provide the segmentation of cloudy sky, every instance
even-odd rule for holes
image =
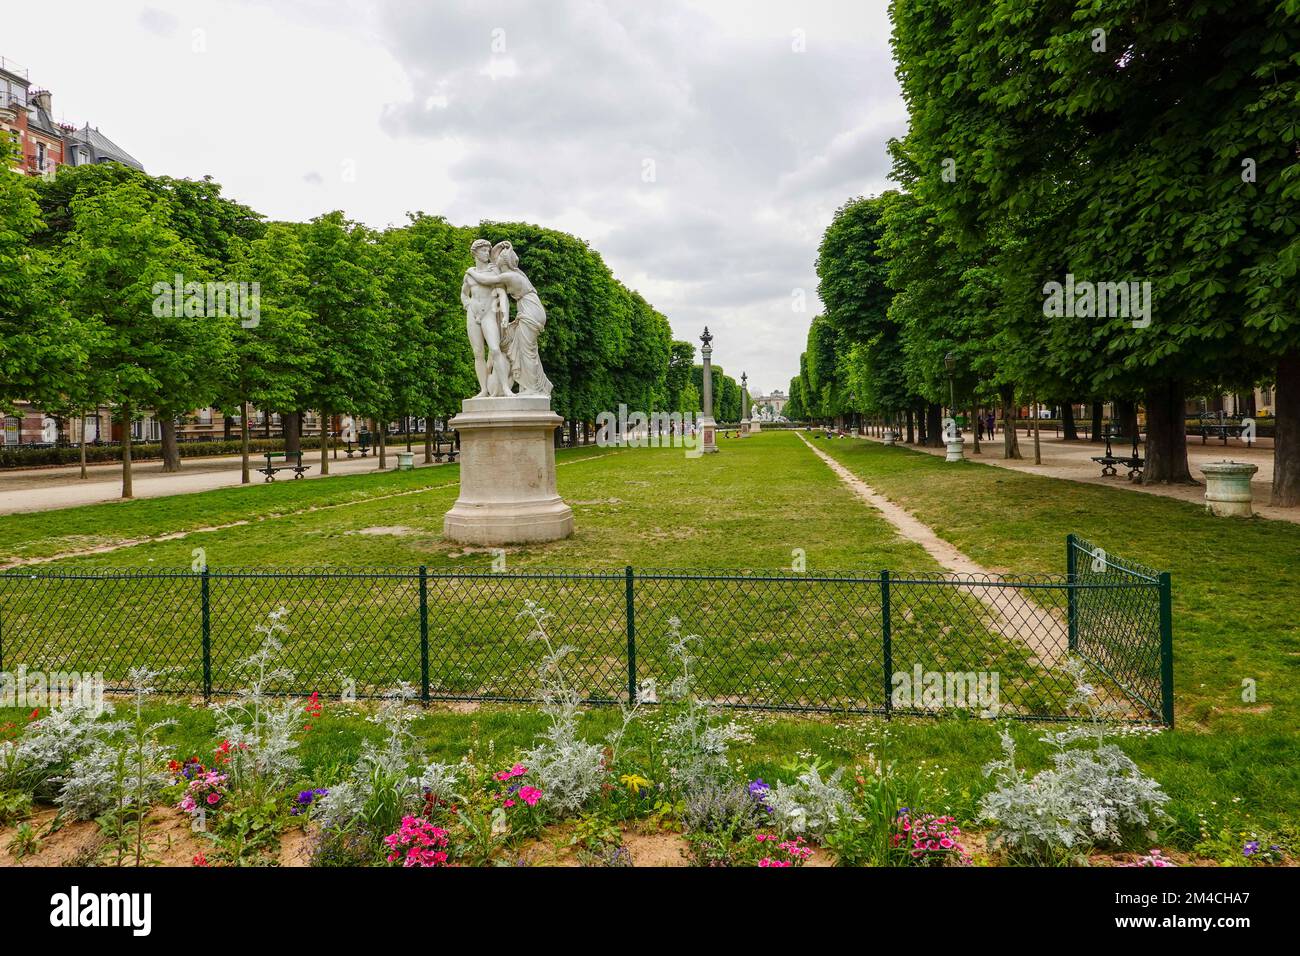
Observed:
[[[408,209],[444,214],[456,223],[518,219],[563,229],[591,241],[620,279],[669,316],[676,336],[695,341],[705,323],[716,333],[715,360],[738,378],[743,369],[760,391],[788,387],[816,302],[816,245],[835,208],[848,198],[887,189],[885,141],[904,129],[905,113],[890,62],[885,0],[494,0],[154,0],[63,0],[54,7],[29,2],[7,8],[0,56],[27,66],[34,86],[52,89],[55,117],[82,126],[87,120],[158,174],[215,177],[228,194],[274,218],[305,219],[336,207],[375,227],[402,222]]]

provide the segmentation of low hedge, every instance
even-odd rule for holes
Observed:
[[[19,468],[76,464],[80,462],[80,448],[74,447],[32,448],[13,447],[0,449],[0,468]],[[237,455],[241,450],[241,443],[238,439],[207,441],[183,441],[178,443],[180,457],[185,458]],[[122,453],[121,445],[87,445],[86,458],[88,463],[120,462]],[[161,460],[161,444],[157,442],[132,443],[132,461]],[[283,439],[250,439],[250,449],[254,454],[284,450]],[[319,437],[301,439],[301,447],[305,450],[319,448]]]
[[[37,448],[17,446],[13,447],[0,447],[0,469],[28,468],[46,466],[72,465],[80,463],[80,449],[76,447]],[[187,458],[239,455],[242,443],[237,439],[225,440],[183,441],[178,443],[180,457]],[[89,445],[86,449],[86,459],[89,464],[121,462],[121,445]],[[132,445],[132,461],[161,460],[161,444],[157,442],[137,442]],[[283,438],[250,438],[250,453],[256,457],[268,451],[284,451]],[[303,451],[320,449],[320,437],[303,437],[299,443]],[[407,439],[405,434],[389,434],[387,441],[388,447],[396,450],[398,445],[405,446]],[[412,444],[423,448],[424,432],[411,434]],[[335,438],[336,447],[344,447],[344,443]]]

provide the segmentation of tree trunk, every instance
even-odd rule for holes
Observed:
[[[386,422],[381,429],[378,419],[371,419],[372,442],[377,440],[378,446],[378,469],[382,470],[386,469]]]
[[[1147,421],[1146,460],[1142,484],[1198,484],[1190,473],[1187,456],[1184,388],[1182,382],[1160,382],[1149,385],[1145,393]],[[1136,434],[1136,421],[1133,430],[1126,437]]]
[[[121,410],[123,426],[122,461],[122,499],[129,499],[133,497],[131,414],[129,403],[124,403]]]
[[[241,420],[240,438],[241,444],[241,484],[247,484],[251,482],[250,456],[250,431],[248,417],[248,405],[245,403]]]
[[[303,414],[301,411],[281,412],[282,428],[284,440],[284,449],[286,453],[291,454],[301,452],[301,441]]]
[[[981,427],[979,417],[980,411],[977,405],[972,405],[970,421],[970,428],[974,444],[972,449],[976,455],[981,454],[980,435]]]
[[[233,427],[233,417],[225,414],[223,417],[223,440],[228,441],[231,439]]]
[[[925,443],[927,447],[937,448],[942,446],[942,407],[936,403],[926,403],[926,428]]]
[[[87,471],[86,438],[86,416],[84,410],[80,413],[80,478],[85,480],[88,476]],[[97,418],[97,428],[98,426],[98,416]]]
[[[909,407],[906,411],[906,442],[909,444],[915,444],[915,431],[913,414],[913,410]]]
[[[1062,436],[1064,441],[1079,441],[1079,436],[1072,402],[1067,401],[1062,406]]]
[[[426,425],[424,439],[424,464],[432,464],[434,451],[433,445],[434,437],[434,418],[430,415],[426,415]]]
[[[177,429],[174,419],[163,417],[159,419],[161,439],[162,473],[173,473],[179,471],[181,467],[180,456],[177,438]]]
[[[329,436],[330,416],[328,410],[322,409],[319,412],[321,423],[320,464],[320,474],[329,475],[329,449],[331,444]]]
[[[1023,457],[1019,448],[1017,429],[1016,423],[1018,410],[1015,403],[1014,387],[1010,386],[1002,386],[999,390],[1002,405],[1003,423],[1003,459],[1019,459]]]
[[[1274,447],[1274,474],[1272,487],[1271,504],[1278,507],[1300,507],[1300,348],[1283,355],[1278,361],[1274,402],[1275,418]]]
[[[1115,401],[1115,426],[1119,435],[1130,439],[1139,434],[1139,428],[1137,422],[1137,402],[1128,400]],[[1148,418],[1150,414],[1148,409]]]
[[[1103,439],[1103,421],[1104,403],[1100,401],[1094,401],[1091,406],[1091,428],[1090,441],[1094,443],[1100,443]]]
[[[1041,418],[1036,400],[1031,398],[1031,405],[1033,416],[1033,434],[1034,462],[1037,466],[1042,464],[1041,453],[1040,436]]]

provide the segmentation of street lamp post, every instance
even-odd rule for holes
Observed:
[[[739,436],[745,438],[750,436],[751,426],[750,401],[747,385],[747,373],[742,370],[741,387],[741,416]]]
[[[706,326],[700,338],[702,345],[702,397],[703,413],[698,422],[700,434],[700,451],[706,454],[717,452],[716,435],[716,422],[713,415],[713,400],[711,374],[711,361],[712,349],[711,344],[713,337]]]
[[[954,373],[956,365],[956,358],[954,353],[950,351],[944,356],[944,362],[948,375],[950,387],[950,413],[953,417],[955,423],[955,394]]]
[[[944,364],[948,374],[950,389],[950,403],[949,407],[951,427],[944,436],[947,453],[946,460],[951,462],[964,460],[962,451],[963,441],[956,419],[954,374],[956,366],[956,355],[950,351],[944,355]]]

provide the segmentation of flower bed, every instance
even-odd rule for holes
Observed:
[[[833,865],[949,867],[1006,863],[1165,866],[1212,861],[1257,865],[1287,862],[1290,853],[1281,841],[1249,831],[1223,830],[1204,820],[1201,856],[1170,852],[1153,843],[1163,817],[1164,793],[1108,740],[1104,716],[1090,710],[1089,689],[1078,671],[1082,722],[1042,737],[1056,750],[1052,768],[1031,775],[1017,765],[1014,733],[1004,731],[1004,757],[988,765],[988,791],[975,797],[964,821],[945,804],[953,796],[928,776],[875,755],[850,768],[800,753],[767,779],[745,775],[731,748],[749,733],[743,723],[700,699],[693,688],[693,646],[700,640],[672,624],[667,643],[678,673],[660,685],[658,706],[625,706],[613,730],[599,741],[579,734],[580,700],[565,669],[572,648],[552,641],[545,611],[531,603],[522,615],[543,652],[537,691],[546,725],[532,746],[518,753],[472,752],[455,762],[429,760],[410,728],[416,713],[409,688],[397,688],[377,706],[279,699],[266,691],[286,675],[279,662],[286,615],[277,610],[261,627],[262,647],[242,664],[247,686],[236,698],[215,707],[217,733],[205,753],[170,754],[158,742],[164,723],[145,720],[150,673],[132,672],[137,692],[124,713],[99,714],[74,704],[0,729],[0,864],[384,866],[426,868],[512,864],[606,866],[656,865],[738,866],[776,869]],[[307,771],[298,752],[338,710],[368,731],[356,762]]]

